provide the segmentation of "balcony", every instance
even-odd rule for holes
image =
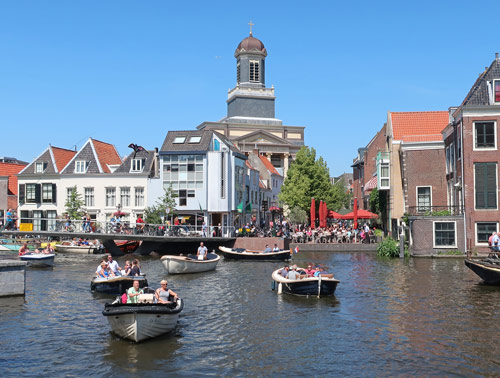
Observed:
[[[463,206],[412,206],[408,208],[408,215],[411,216],[454,216],[463,215]]]
[[[376,159],[377,177],[377,186],[379,190],[390,190],[390,154],[387,152],[378,152]]]

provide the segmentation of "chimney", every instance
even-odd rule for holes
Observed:
[[[497,51],[495,54],[495,59],[499,60],[497,59],[499,59],[499,54]]]

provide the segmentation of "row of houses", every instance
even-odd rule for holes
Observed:
[[[487,252],[488,239],[492,232],[499,231],[500,210],[498,204],[498,172],[500,160],[497,138],[497,125],[500,120],[500,60],[497,53],[494,61],[479,76],[460,106],[450,108],[446,111],[402,112],[388,112],[386,122],[365,147],[359,148],[353,163],[353,193],[362,208],[370,208],[370,196],[377,187],[384,230],[397,238],[402,226],[409,226],[411,244],[414,253],[426,253],[453,250]]]
[[[4,175],[0,164],[0,177],[5,177],[6,187],[1,192],[1,197],[8,197],[9,201],[2,201],[2,219],[5,215],[7,208],[15,208],[21,223],[33,224],[33,230],[53,229],[57,219],[62,217],[66,211],[66,203],[74,187],[83,199],[85,210],[94,221],[108,222],[116,211],[122,211],[124,220],[133,223],[139,216],[143,217],[145,208],[154,204],[164,192],[164,188],[171,187],[175,197],[176,205],[175,214],[188,225],[221,225],[230,229],[251,222],[267,222],[271,219],[270,207],[277,206],[277,197],[284,178],[273,166],[268,159],[256,150],[245,154],[223,135],[211,130],[195,130],[191,131],[169,131],[161,148],[152,150],[140,149],[122,159],[117,150],[112,144],[89,138],[78,151],[66,149],[49,145],[42,153],[29,163],[17,164],[18,172]]]

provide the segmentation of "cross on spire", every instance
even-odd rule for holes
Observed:
[[[250,36],[254,35],[252,33],[252,26],[256,25],[255,24],[254,25],[250,19],[250,22],[248,24],[250,27]]]

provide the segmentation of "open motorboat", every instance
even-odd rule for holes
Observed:
[[[174,274],[195,273],[204,272],[208,271],[215,270],[218,263],[220,259],[220,256],[214,253],[207,253],[207,260],[198,260],[196,255],[179,256],[171,255],[166,255],[161,257],[161,261],[163,265],[169,274]]]
[[[317,277],[310,277],[304,276],[301,278],[294,280],[285,278],[280,274],[281,268],[272,272],[272,277],[274,284],[278,283],[278,289],[277,287],[278,294],[284,293],[302,296],[314,296],[321,297],[333,295],[337,286],[340,281],[334,278],[323,277],[320,275]]]
[[[46,267],[53,266],[54,264],[54,260],[55,254],[51,254],[35,252],[29,252],[19,256],[19,257],[21,261],[25,261],[28,262],[28,266],[39,267]]]
[[[95,254],[102,253],[104,252],[102,247],[101,246],[91,245],[74,245],[62,243],[60,244],[56,244],[55,247],[56,251],[61,253],[65,253],[88,254]]]
[[[116,276],[102,277],[95,276],[91,281],[91,290],[95,292],[103,293],[107,294],[120,295],[126,292],[129,288],[133,286],[133,282],[138,279],[140,288],[147,287],[148,283],[145,274],[138,276],[124,276],[120,275]]]
[[[498,258],[496,254],[490,254],[489,257],[482,260],[477,261],[470,259],[465,259],[465,265],[469,268],[481,278],[487,284],[496,285],[500,285],[500,258]]]
[[[102,314],[107,318],[113,333],[123,338],[138,342],[165,334],[175,329],[180,313],[184,308],[183,300],[179,298],[174,302],[164,304],[154,303],[154,293],[138,295],[138,304],[122,304],[120,298],[112,303],[106,303]]]
[[[245,260],[252,261],[285,261],[291,259],[291,250],[281,250],[277,252],[271,252],[253,251],[239,248],[233,249],[221,246],[219,246],[219,250],[220,250],[225,259]]]

